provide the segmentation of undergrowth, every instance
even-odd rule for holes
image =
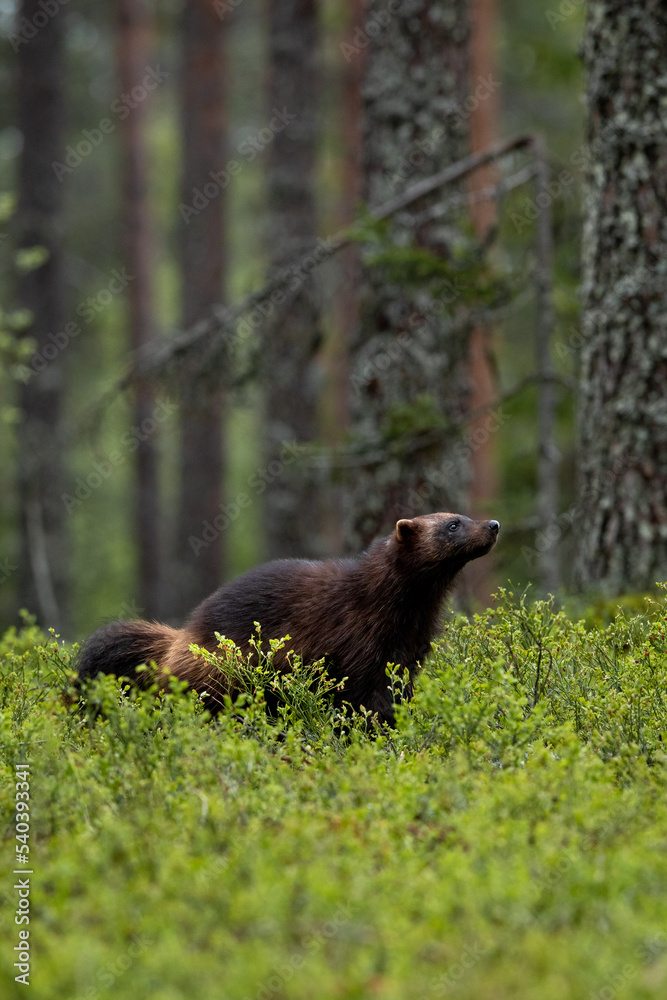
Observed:
[[[646,598],[639,610],[620,611],[606,624],[574,620],[553,604],[502,589],[491,608],[476,617],[451,617],[418,679],[413,701],[397,705],[397,728],[378,727],[369,715],[334,705],[336,686],[322,664],[304,665],[294,658],[292,672],[277,677],[271,661],[284,640],[265,643],[257,633],[258,663],[253,666],[227,641],[208,659],[234,680],[237,693],[214,717],[203,699],[172,678],[168,688],[143,691],[108,676],[77,688],[72,667],[74,649],[32,627],[7,633],[0,643],[0,742],[4,872],[17,866],[16,764],[29,764],[30,871],[31,990],[34,998],[199,998],[460,997],[466,1000],[663,997],[667,981],[667,806],[665,802],[665,601]],[[21,996],[15,977],[17,877],[8,873],[0,890],[0,975],[3,997]],[[405,678],[390,668],[388,681],[400,692]]]

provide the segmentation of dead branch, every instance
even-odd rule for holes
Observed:
[[[104,408],[119,394],[139,378],[154,377],[196,348],[209,337],[222,337],[223,343],[233,344],[237,336],[235,326],[241,318],[269,300],[272,295],[294,280],[294,275],[301,269],[292,265],[281,269],[260,288],[235,305],[229,307],[217,305],[208,317],[202,319],[190,329],[178,332],[171,339],[159,341],[147,347],[142,353],[133,356],[125,373],[103,396],[96,409]],[[490,162],[517,150],[534,148],[535,136],[525,135],[509,141],[495,144],[487,150],[470,155],[443,170],[408,187],[405,191],[371,210],[370,216],[378,221],[388,218],[439,188],[452,184]],[[355,241],[355,230],[351,227],[313,245],[301,259],[301,263],[314,257],[318,266]],[[304,274],[302,280],[307,280],[309,273]]]

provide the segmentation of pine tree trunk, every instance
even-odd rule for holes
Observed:
[[[478,323],[470,335],[469,375],[471,384],[470,410],[477,415],[466,429],[473,446],[470,458],[471,472],[469,495],[469,513],[473,518],[486,518],[492,515],[491,507],[498,494],[497,444],[486,429],[487,413],[498,396],[492,359],[494,331]],[[481,79],[496,75],[497,29],[498,19],[497,0],[471,0],[471,90],[475,89]],[[471,152],[482,152],[499,140],[499,103],[496,92],[492,91],[472,110],[470,118],[470,138]],[[470,593],[481,603],[487,603],[492,592],[491,561],[485,559],[472,562],[466,569],[466,582]],[[472,202],[471,217],[476,234],[482,240],[497,223],[497,208],[495,200],[485,199]],[[498,165],[493,163],[475,172],[468,181],[471,194],[476,195],[498,182]]]
[[[377,443],[377,461],[361,464],[347,498],[348,546],[355,550],[398,519],[438,510],[459,510],[464,505],[467,482],[466,463],[441,434],[431,445],[413,446],[398,438],[390,441],[393,426],[420,417],[408,415],[411,408],[423,405],[426,433],[416,437],[429,440],[428,423],[462,423],[468,400],[467,360],[469,332],[454,325],[459,291],[451,288],[450,303],[435,301],[427,292],[410,293],[401,282],[390,283],[377,269],[364,267],[360,329],[352,348],[351,377],[351,429],[358,439]],[[366,48],[367,68],[363,87],[364,117],[363,140],[364,202],[377,205],[407,186],[461,158],[468,150],[468,116],[463,105],[469,89],[469,32],[467,0],[407,0],[390,8],[374,0],[367,9],[367,29],[359,40],[360,50]],[[438,221],[417,224],[417,217],[438,194],[403,212],[393,224],[394,241],[399,244],[415,242],[437,256],[446,257],[450,252],[449,230]]]
[[[667,245],[667,129],[664,110],[667,103],[667,10],[661,0],[590,0],[584,47],[587,70],[589,164],[586,195],[583,246],[583,347],[580,389],[580,501],[576,528],[579,539],[578,577],[581,584],[612,593],[649,588],[667,576],[667,312],[664,256]]]
[[[265,496],[266,547],[270,558],[322,555],[322,501],[317,485],[309,482],[298,462],[284,465],[283,442],[312,442],[318,435],[318,401],[321,379],[317,355],[323,339],[315,281],[306,276],[297,289],[288,293],[288,300],[272,318],[267,344],[266,447],[267,490]],[[269,116],[280,125],[275,113],[288,113],[290,123],[276,131],[268,152],[269,247],[273,266],[298,265],[314,241],[317,226],[314,183],[319,97],[317,0],[270,0],[268,5],[269,25]]]
[[[67,620],[67,568],[69,557],[63,496],[64,456],[62,399],[64,388],[63,354],[57,349],[57,339],[64,326],[62,244],[62,186],[51,165],[63,157],[63,132],[64,27],[62,16],[50,17],[28,41],[23,40],[18,49],[18,126],[23,137],[16,222],[18,247],[43,247],[49,255],[43,264],[18,278],[18,292],[21,305],[32,313],[32,322],[23,333],[35,342],[35,353],[49,363],[36,372],[31,368],[19,393],[20,421],[17,428],[17,467],[20,511],[20,562],[18,578],[19,605],[37,614],[40,625],[63,630]],[[31,21],[40,8],[38,2],[23,0],[18,15]]]
[[[350,344],[353,333],[359,325],[359,305],[360,249],[358,244],[352,243],[341,250],[336,259],[336,280],[333,298],[333,333],[328,354],[329,394],[323,438],[333,453],[342,447],[349,425],[350,415]],[[344,61],[343,78],[341,83],[340,136],[340,192],[335,230],[343,230],[352,225],[360,208],[362,179],[362,126],[363,114],[361,90],[365,69],[364,52]],[[329,554],[341,555],[345,547],[343,522],[341,515],[345,487],[340,481],[331,481],[327,491],[327,550]],[[353,47],[356,36],[365,23],[365,0],[351,0],[347,7],[344,44]]]
[[[155,336],[151,276],[154,254],[148,195],[149,181],[145,131],[149,101],[141,101],[121,124],[121,137],[123,144],[123,195],[126,268],[133,278],[128,287],[130,345],[133,351],[138,351],[149,343]],[[145,617],[156,618],[161,614],[160,600],[161,576],[159,533],[158,450],[154,434],[139,442],[135,457],[136,490],[134,516],[134,545],[138,560],[139,604]],[[152,57],[153,39],[153,20],[148,0],[120,0],[117,7],[118,27],[117,61],[120,88],[123,93],[130,93],[135,86],[139,86]],[[156,401],[153,386],[147,381],[136,385],[133,406],[133,424],[140,427],[153,416]]]
[[[205,317],[213,306],[223,301],[225,268],[224,251],[225,192],[210,176],[222,171],[226,161],[224,22],[216,10],[214,0],[187,0],[183,9],[182,39],[183,49],[183,155],[182,204],[195,205],[195,189],[212,193],[208,203],[191,213],[180,231],[183,323],[186,330]],[[223,525],[223,426],[224,404],[222,394],[215,386],[189,385],[188,373],[184,370],[181,409],[180,472],[180,498],[177,525],[177,568],[175,576],[176,613],[182,615],[222,583],[225,530],[208,526]]]

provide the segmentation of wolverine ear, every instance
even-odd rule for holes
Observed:
[[[417,527],[414,521],[410,519],[399,519],[396,524],[395,533],[397,541],[404,542],[415,534]]]

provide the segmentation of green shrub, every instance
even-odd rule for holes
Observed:
[[[554,606],[503,590],[485,614],[450,620],[419,678],[413,701],[399,705],[396,730],[373,728],[368,719],[332,707],[333,684],[321,667],[294,663],[293,675],[277,679],[271,668],[273,642],[252,669],[227,642],[210,661],[234,672],[242,693],[212,720],[204,700],[174,681],[167,691],[140,691],[107,676],[75,691],[69,648],[30,629],[5,635],[0,648],[0,800],[6,873],[15,866],[15,764],[30,764],[31,995],[36,998],[216,998],[459,998],[463,1000],[662,997],[667,977],[667,801],[663,745],[664,608],[659,601],[599,627],[572,621]],[[13,965],[17,942],[15,876],[6,876],[2,890],[0,972],[3,997],[23,996]],[[279,707],[272,718],[265,711],[269,695]]]

